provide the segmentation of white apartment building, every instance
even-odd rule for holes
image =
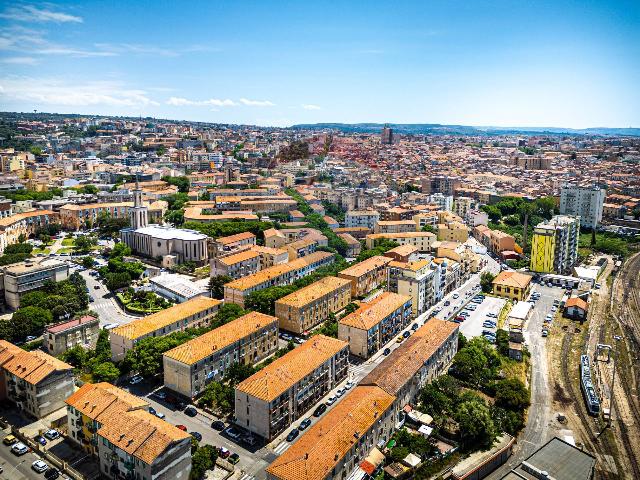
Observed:
[[[380,218],[379,212],[371,210],[355,210],[346,212],[345,217],[345,227],[365,227],[371,229],[377,224]]]
[[[580,216],[580,222],[581,226],[591,229],[597,227],[602,218],[604,201],[606,196],[606,190],[596,186],[586,186],[564,185],[561,190],[560,209],[560,213],[564,215]]]

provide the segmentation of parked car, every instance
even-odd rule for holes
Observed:
[[[199,442],[202,441],[202,435],[198,432],[190,432],[190,434],[193,438]]]
[[[153,415],[157,414],[156,413],[156,412],[155,408],[151,407],[149,407],[148,412],[152,414]]]
[[[455,321],[456,320],[460,322],[462,322],[466,320],[465,316],[459,315],[455,317]]]
[[[50,440],[54,440],[60,437],[60,433],[57,430],[53,429],[49,429],[51,430],[47,430],[44,434],[45,437]]]
[[[341,388],[336,391],[336,397],[339,398],[344,395],[344,394],[346,391],[346,389],[342,388]]]
[[[242,441],[252,447],[253,446],[258,442],[257,438],[251,434],[247,434],[242,437]]]
[[[383,356],[384,354],[385,356],[390,354],[391,352],[390,348],[385,348],[383,352]]]
[[[29,448],[24,444],[20,442],[18,442],[12,446],[11,450],[15,455],[20,456],[26,454],[29,450]]]
[[[338,399],[334,396],[330,396],[326,402],[326,405],[329,406],[333,405],[336,401]]]
[[[229,462],[234,465],[238,463],[240,459],[239,455],[236,453],[234,453],[230,455],[228,459]]]
[[[225,423],[219,420],[217,420],[212,422],[212,428],[218,431],[223,431],[225,428]]]
[[[408,331],[405,331],[402,336],[405,338],[407,338],[412,334]]]
[[[547,337],[548,335],[548,331],[547,329],[543,329],[542,332],[542,337]]]
[[[16,437],[12,435],[8,435],[3,439],[3,443],[8,446],[17,443],[18,441]]]
[[[327,406],[323,403],[318,406],[313,413],[313,414],[315,417],[319,417],[327,410]]]
[[[189,405],[183,411],[187,416],[194,417],[197,415],[197,410],[194,405]]]
[[[345,385],[345,387],[344,385],[345,390],[349,390],[350,389],[355,385],[352,381],[348,381]]]
[[[312,423],[310,418],[305,418],[300,424],[298,428],[300,429],[298,430],[304,430],[310,426],[311,424]]]
[[[38,473],[42,473],[46,471],[49,467],[47,463],[42,460],[38,459],[33,462],[31,468]]]
[[[235,440],[238,440],[241,436],[241,432],[233,427],[229,426],[224,432],[225,434],[231,438]]]
[[[396,338],[396,343],[400,343],[405,339],[401,336],[400,336]]]
[[[35,336],[27,336],[25,339],[26,342],[30,342],[36,340],[37,337]]]
[[[157,412],[156,410],[155,415],[158,418],[163,419],[167,416],[163,413],[161,412]]]
[[[160,392],[155,392],[155,394],[154,394],[158,399],[162,399],[162,400],[166,399],[167,395],[166,392],[162,391],[158,391]]]
[[[59,472],[56,468],[51,467],[45,472],[44,476],[46,480],[54,480],[60,477],[60,473]]]
[[[295,438],[297,438],[299,434],[299,430],[296,428],[294,428],[294,429],[290,431],[286,438],[286,439],[288,442],[292,442]]]
[[[183,431],[187,431],[187,427],[185,425],[179,424],[175,426],[177,427],[175,428],[177,428]]]
[[[416,323],[414,323],[411,328],[413,330],[417,330],[419,327],[420,326]]]
[[[34,440],[44,447],[47,443],[47,441],[43,436],[39,435],[34,438]]]
[[[280,336],[281,339],[287,341],[293,340],[292,339],[291,335],[285,333],[281,333]]]
[[[221,458],[225,459],[229,457],[231,453],[229,450],[224,447],[219,447],[218,451]]]
[[[140,375],[135,375],[129,380],[130,385],[135,385],[142,382],[145,379]]]
[[[450,305],[450,301],[446,300],[448,301],[445,301],[444,306],[448,306]]]

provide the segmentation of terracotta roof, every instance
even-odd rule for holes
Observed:
[[[135,339],[167,326],[173,323],[187,318],[195,314],[220,305],[222,301],[202,296],[198,296],[189,300],[148,316],[117,327],[111,330],[112,334],[116,334],[129,339]]]
[[[368,330],[372,328],[405,304],[411,301],[411,297],[391,292],[384,292],[368,302],[362,302],[359,308],[339,321],[340,324],[354,328],[364,330]]]
[[[43,380],[51,374],[58,371],[73,370],[72,366],[56,358],[41,351],[37,350],[30,352],[25,351],[14,345],[4,340],[0,340],[0,365],[3,369],[33,385],[38,383]]]
[[[257,312],[250,312],[220,327],[210,331],[175,348],[164,353],[165,356],[190,365],[210,355],[215,351],[220,350],[256,332],[278,321],[277,318]]]
[[[191,438],[189,434],[162,420],[144,410],[136,410],[113,416],[96,433],[127,453],[141,460],[148,465],[153,464],[154,460],[168,450],[172,445]]]
[[[339,275],[343,275],[351,277],[359,277],[369,272],[373,271],[377,269],[385,266],[393,260],[391,258],[377,255],[379,256],[374,256],[347,268],[339,272]]]
[[[10,226],[22,220],[38,216],[45,215],[53,215],[55,212],[48,210],[37,210],[29,212],[16,214],[5,218],[0,218],[0,227]]]
[[[360,385],[374,385],[378,386],[390,394],[394,395],[408,382],[412,379],[428,359],[432,357],[448,338],[460,328],[457,323],[431,318],[410,337],[388,356],[361,381]]]
[[[106,382],[94,384],[86,383],[70,396],[66,399],[65,403],[79,411],[84,415],[99,422],[100,424],[107,423],[110,419],[128,411],[139,409],[147,409],[149,405],[146,401],[126,391]]]
[[[582,299],[578,297],[575,297],[568,299],[565,304],[565,307],[577,307],[585,311],[589,310],[588,309],[588,303]]]
[[[94,322],[99,322],[97,318],[90,315],[86,315],[79,318],[47,326],[44,330],[48,333],[59,333],[63,331]]]
[[[240,252],[223,257],[219,257],[218,261],[228,266],[233,265],[238,263],[260,257],[259,253],[251,250],[245,250]]]
[[[509,270],[500,272],[492,282],[494,285],[498,284],[502,286],[506,286],[520,288],[526,288],[530,284],[532,277],[528,275],[518,272]]]
[[[271,401],[286,391],[329,359],[348,347],[348,343],[340,340],[321,335],[317,335],[309,339],[305,343],[289,352],[239,384],[236,390],[266,401]]]
[[[254,234],[250,232],[244,232],[224,237],[220,237],[216,239],[216,242],[224,245],[236,242],[253,238],[254,239],[256,238]]]
[[[378,420],[384,416],[394,402],[395,397],[374,386],[355,386],[336,406],[313,425],[305,434],[266,469],[271,476],[281,480],[322,480],[330,476],[333,469],[358,442],[358,438],[370,431]]]
[[[315,300],[333,292],[341,287],[350,286],[350,280],[329,276],[321,279],[288,295],[277,300],[276,303],[283,304],[292,307],[302,307]]]

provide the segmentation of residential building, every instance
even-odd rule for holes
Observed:
[[[385,145],[389,145],[393,144],[393,129],[385,125],[382,130],[381,133],[381,144]]]
[[[67,399],[68,422],[69,436],[81,445],[89,453],[98,456],[102,476],[116,480],[127,478],[137,479],[188,478],[191,468],[191,435],[148,412],[148,403],[108,383],[91,384],[87,383]]]
[[[26,414],[36,418],[42,418],[64,406],[65,399],[73,392],[75,380],[73,366],[39,350],[28,352],[4,340],[0,340],[0,400],[8,399],[17,405],[20,410]]]
[[[377,386],[356,386],[335,406],[315,423],[292,445],[269,465],[266,471],[268,480],[324,480],[348,478],[351,473],[376,445],[381,446],[386,444],[390,439],[394,430],[394,422],[392,410],[394,397]]]
[[[195,298],[153,314],[116,327],[110,331],[110,341],[113,361],[120,361],[124,359],[126,352],[132,349],[142,338],[164,336],[176,331],[181,331],[187,328],[205,326],[214,318],[222,301],[201,296]]]
[[[270,441],[316,404],[324,396],[346,377],[348,365],[348,344],[340,340],[321,335],[317,335],[273,362],[238,385],[235,390],[235,417],[238,425]]]
[[[134,208],[134,202],[116,202],[112,203],[76,204],[68,204],[61,207],[59,213],[59,219],[64,228],[68,230],[77,230],[90,227],[95,225],[99,217],[103,215],[108,215],[113,218],[123,218],[130,217],[131,213]],[[167,209],[167,201],[159,200],[154,202],[143,202],[147,209],[148,218],[152,222],[162,222],[163,216]]]
[[[190,280],[189,277],[172,273],[164,272],[149,278],[149,284],[152,291],[172,302],[178,303],[182,303],[198,296],[208,295],[207,287]]]
[[[417,260],[419,261],[405,262],[394,261],[388,264],[387,269],[387,288],[389,291],[408,296],[412,299],[412,315],[416,317],[426,311],[437,302],[441,298],[440,289],[440,268],[437,263],[426,260]]]
[[[94,349],[97,341],[100,330],[99,319],[90,315],[86,315],[79,318],[58,323],[46,326],[43,335],[43,345],[49,354],[57,357],[72,348],[79,346],[88,349]]]
[[[359,241],[350,234],[348,233],[341,233],[337,236],[344,240],[347,245],[346,257],[351,258],[357,257],[361,251],[362,246],[360,241]]]
[[[564,316],[569,318],[583,322],[587,319],[588,313],[588,309],[589,305],[586,301],[579,297],[572,297],[567,300],[564,306]]]
[[[19,213],[9,216],[3,214],[0,218],[0,254],[2,254],[7,246],[19,242],[21,236],[26,239],[32,237],[38,229],[53,223],[58,223],[58,215],[49,210],[35,210],[24,213]]]
[[[382,284],[386,279],[386,267],[392,260],[391,258],[382,256],[374,256],[349,267],[339,272],[338,276],[351,281],[351,293],[352,297],[359,297],[364,296]]]
[[[371,230],[373,229],[380,219],[380,215],[377,211],[369,210],[355,210],[346,212],[345,217],[345,227],[348,228],[365,227]]]
[[[416,224],[415,231],[421,231],[425,226],[429,226],[435,228],[438,222],[438,216],[436,212],[423,212],[415,215],[412,218]]]
[[[263,270],[270,267],[283,264],[289,262],[288,250],[255,245],[249,249],[259,254],[259,270]]]
[[[580,226],[591,229],[597,228],[602,219],[603,213],[603,208],[606,195],[606,189],[603,189],[596,185],[591,186],[563,185],[561,189],[560,204],[560,214],[565,215],[580,216]]]
[[[436,226],[437,230],[437,239],[440,241],[447,241],[463,243],[467,241],[468,237],[468,230],[467,226],[463,223],[455,221],[445,223],[440,223]]]
[[[349,343],[350,353],[361,358],[368,359],[406,327],[412,319],[412,301],[411,297],[390,292],[383,292],[371,300],[361,303],[358,309],[341,319],[338,323],[338,338]]]
[[[315,252],[319,244],[318,239],[307,238],[303,238],[293,242],[285,244],[282,248],[288,252],[288,258],[292,260],[306,256]]]
[[[499,273],[492,282],[492,291],[494,294],[502,297],[521,301],[527,298],[529,293],[532,276],[512,270],[506,270]]]
[[[564,273],[570,270],[577,260],[580,226],[580,218],[568,216],[554,216],[552,219],[539,224],[534,229],[531,247],[530,271],[540,273]]]
[[[327,252],[316,252],[289,262],[285,264],[275,265],[248,276],[233,281],[224,285],[224,294],[225,302],[235,303],[243,307],[246,297],[251,293],[272,286],[291,284],[296,280],[310,274],[317,269],[323,266],[328,265],[334,261],[335,254]]]
[[[275,314],[279,321],[279,328],[298,334],[303,334],[326,320],[330,314],[339,312],[351,302],[351,280],[329,276],[319,280],[280,299],[275,302]]]
[[[29,260],[0,267],[0,292],[2,292],[4,297],[4,302],[10,309],[17,309],[20,305],[20,299],[24,294],[43,287],[48,282],[59,282],[67,279],[69,275],[69,266],[64,262],[51,258],[46,258],[33,261]]]
[[[275,352],[278,347],[278,333],[277,318],[257,312],[251,312],[162,354],[165,387],[187,397],[192,398],[202,392],[208,383],[215,380],[220,382],[229,366],[234,364],[253,365]]]
[[[244,247],[256,245],[256,236],[250,232],[243,232],[241,233],[224,237],[220,237],[210,242],[210,252],[209,257],[212,258],[234,252]]]
[[[431,177],[422,178],[421,182],[422,192],[427,194],[440,193],[451,196],[454,195],[456,189],[462,185],[459,177],[446,175],[436,175]]]
[[[374,233],[393,233],[416,232],[416,224],[414,220],[390,220],[388,221],[378,221],[374,227]]]
[[[211,276],[225,275],[235,279],[241,278],[258,272],[260,268],[260,254],[252,250],[243,250],[236,253],[232,253],[227,255],[214,258],[210,261],[210,270]]]
[[[413,245],[421,252],[430,252],[432,249],[433,242],[436,241],[436,235],[430,232],[419,232],[390,233],[380,234],[372,234],[366,235],[365,246],[369,249],[373,248],[382,241],[389,240],[397,243],[400,245]]]
[[[400,245],[393,248],[384,253],[383,255],[389,257],[398,262],[409,262],[418,260],[418,249],[411,245]]]
[[[461,196],[454,199],[452,211],[461,218],[466,218],[468,214],[472,211],[477,211],[478,203],[474,198]]]
[[[414,403],[416,395],[423,386],[446,372],[457,351],[459,324],[435,318],[431,318],[389,355],[365,377],[361,380],[360,385],[377,386],[394,397],[394,417],[397,428],[404,423],[404,407],[409,404]]]

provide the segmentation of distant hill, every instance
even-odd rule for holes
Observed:
[[[596,128],[576,129],[557,127],[509,127],[475,126],[432,124],[398,124],[390,123],[388,124],[396,133],[407,134],[458,135],[501,135],[510,134],[533,135],[591,135],[614,136],[640,136],[640,128]],[[342,123],[318,123],[316,124],[301,124],[293,125],[292,128],[297,129],[324,130],[330,129],[350,133],[378,133],[386,124],[370,123],[346,124]]]

